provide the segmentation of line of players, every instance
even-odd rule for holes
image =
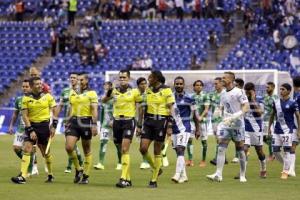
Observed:
[[[134,133],[141,137],[141,143],[140,150],[144,159],[153,169],[153,174],[148,187],[157,188],[157,178],[162,172],[161,166],[162,158],[161,153],[164,143],[166,134],[172,137],[173,145],[177,155],[176,172],[172,179],[174,182],[181,183],[188,181],[184,165],[192,166],[192,138],[201,136],[203,149],[200,167],[204,167],[207,149],[207,116],[210,108],[212,113],[213,128],[217,139],[217,147],[216,160],[217,170],[215,174],[206,177],[216,181],[222,181],[222,169],[225,162],[225,152],[230,139],[235,140],[237,153],[241,166],[239,177],[241,182],[245,182],[246,162],[246,155],[250,145],[254,145],[261,164],[260,176],[266,178],[266,159],[262,150],[263,140],[263,127],[268,127],[268,138],[270,137],[274,116],[277,116],[273,139],[275,143],[273,147],[276,158],[285,165],[281,178],[286,179],[288,175],[294,176],[295,150],[298,141],[293,120],[294,112],[299,117],[297,104],[289,99],[291,85],[283,84],[280,89],[281,99],[276,98],[273,94],[274,86],[271,82],[267,84],[267,94],[263,101],[256,99],[254,83],[247,83],[244,90],[236,88],[234,84],[235,77],[233,73],[227,71],[223,77],[214,79],[215,91],[209,95],[202,91],[204,85],[201,80],[195,81],[193,85],[195,93],[191,95],[185,93],[184,88],[185,81],[183,77],[177,77],[174,81],[174,95],[170,88],[164,85],[165,79],[159,70],[152,72],[148,79],[149,83],[148,89],[146,79],[140,78],[137,83],[139,89],[132,88],[129,83],[130,75],[129,71],[124,70],[119,73],[119,86],[112,88],[111,82],[104,85],[106,92],[102,99],[102,103],[105,107],[101,130],[100,155],[100,162],[93,167],[100,169],[104,169],[103,163],[109,135],[113,134],[119,160],[117,169],[122,169],[121,177],[116,186],[124,188],[132,186],[130,175],[130,163],[129,148]],[[49,136],[54,136],[53,129],[57,126],[57,115],[65,105],[65,114],[72,117],[65,122],[66,134],[66,150],[70,159],[66,172],[70,172],[71,163],[75,164],[76,171],[74,183],[87,184],[92,161],[91,150],[91,141],[92,135],[97,135],[97,111],[98,100],[96,92],[88,88],[88,76],[84,74],[78,77],[74,72],[69,76],[72,87],[63,91],[58,111],[54,109],[53,97],[48,93],[49,99],[47,106],[43,107],[49,114],[44,121],[34,121],[35,116],[30,116],[30,107],[24,105],[26,101],[22,100],[22,107],[23,119],[29,118],[25,124],[25,140],[29,138],[26,146],[37,142],[47,163],[48,175],[46,182],[52,182],[54,178],[52,172],[52,156],[44,152]],[[41,99],[45,102],[40,79],[34,78],[29,81],[32,92],[26,96],[31,96],[27,102],[34,104]],[[21,174],[11,180],[16,183],[25,183],[31,156],[31,149],[25,148],[22,158]],[[76,143],[81,137],[85,158],[84,165],[80,155]],[[148,147],[154,140],[154,160],[148,152]],[[189,159],[186,164],[184,158],[184,151],[187,146]],[[284,158],[281,157],[279,146],[284,146]],[[52,125],[49,126],[51,108],[53,114]],[[299,80],[295,79],[294,84],[296,90]],[[136,126],[136,110],[138,110],[138,121]],[[78,79],[81,86],[76,88]],[[41,125],[46,130],[39,130]],[[38,109],[42,110],[33,106],[32,110]],[[36,122],[39,127],[34,127]],[[296,100],[300,99],[297,95]]]

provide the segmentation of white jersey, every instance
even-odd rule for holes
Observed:
[[[232,90],[228,91],[226,91],[223,93],[221,95],[220,105],[224,107],[224,118],[229,117],[233,116],[231,115],[242,110],[242,104],[247,103],[248,103],[248,99],[246,95],[245,94],[244,90],[234,87]],[[223,128],[230,128],[239,129],[242,127],[244,127],[244,120],[242,115],[240,118],[235,121],[232,125],[228,126],[227,127],[224,123],[223,125]]]

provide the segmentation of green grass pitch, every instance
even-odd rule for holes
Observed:
[[[10,178],[18,174],[20,167],[20,161],[12,150],[12,146],[13,136],[5,135],[7,136],[0,136],[0,200],[63,200],[95,200],[102,199],[107,200],[112,199],[133,200],[156,199],[160,200],[169,199],[173,200],[178,199],[221,199],[260,200],[269,199],[276,200],[284,199],[288,200],[300,198],[300,178],[296,177],[284,181],[280,179],[281,165],[276,161],[268,162],[268,175],[267,179],[261,179],[258,177],[259,169],[259,164],[254,149],[251,149],[247,171],[247,176],[248,182],[243,184],[233,178],[237,173],[239,169],[239,164],[229,164],[224,166],[223,182],[219,183],[210,182],[206,179],[205,175],[213,173],[216,167],[209,164],[204,169],[197,166],[200,159],[200,141],[194,141],[194,150],[195,166],[187,169],[189,182],[182,184],[175,184],[170,180],[175,170],[175,153],[169,146],[168,153],[170,166],[164,169],[163,175],[159,177],[158,189],[150,189],[146,187],[151,176],[150,170],[140,170],[139,165],[141,161],[141,156],[138,150],[138,143],[135,138],[130,150],[131,160],[131,173],[133,184],[132,188],[119,189],[114,186],[119,177],[121,172],[115,170],[116,160],[116,155],[114,146],[112,142],[109,143],[105,165],[105,170],[101,171],[91,170],[90,181],[90,185],[81,185],[73,184],[73,174],[65,174],[64,171],[67,161],[67,157],[64,148],[64,137],[60,135],[55,137],[54,141],[51,148],[54,158],[54,171],[55,181],[52,185],[44,183],[45,177],[43,160],[41,158],[40,154],[38,154],[39,175],[28,179],[27,183],[23,185],[18,185],[11,183]],[[99,139],[96,136],[93,140],[93,159],[95,164],[98,160]],[[215,151],[215,143],[213,137],[209,137],[208,161],[212,158]],[[232,143],[227,153],[228,160],[231,160],[234,154]],[[299,160],[297,160],[296,171],[300,177],[300,170]]]

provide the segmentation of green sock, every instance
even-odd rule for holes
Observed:
[[[188,141],[187,148],[188,158],[189,160],[193,160],[193,142],[192,141]]]
[[[272,142],[271,138],[270,140],[269,138],[267,141],[269,153],[270,157],[271,156],[273,155]]]
[[[202,142],[202,161],[205,161],[206,160],[207,148],[207,141],[205,140],[200,141]]]
[[[99,158],[99,162],[102,164],[104,164],[104,160],[106,152],[106,151],[108,140],[101,140],[100,143]]]
[[[67,169],[71,169],[72,167],[72,163],[73,163],[71,158],[69,156],[68,160]]]
[[[79,147],[76,145],[75,145],[74,149],[76,153],[80,166],[83,166],[83,161],[84,163],[83,159],[82,155],[81,155]]]
[[[28,167],[28,173],[31,173],[33,168],[34,161],[35,155],[35,153],[31,153],[30,163]]]
[[[15,151],[16,155],[21,159],[22,159],[23,153],[23,152],[20,148],[20,150]]]
[[[239,157],[238,154],[237,150],[235,150],[235,158],[238,158]]]
[[[115,146],[117,150],[118,163],[121,164],[121,159],[122,155],[121,148],[121,144],[115,144]]]
[[[217,159],[218,149],[218,143],[216,146],[216,150],[214,159],[216,160]]]

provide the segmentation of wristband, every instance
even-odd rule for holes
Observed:
[[[52,124],[52,126],[56,129],[58,124],[58,120],[57,119],[53,119]]]
[[[31,126],[27,127],[25,127],[25,133],[28,134],[29,134],[34,131],[33,127]]]

